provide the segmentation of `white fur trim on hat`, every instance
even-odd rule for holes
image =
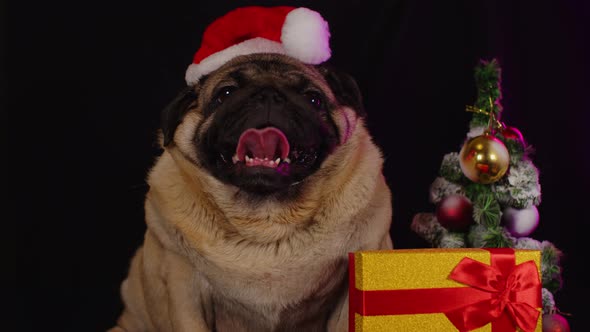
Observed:
[[[329,59],[331,55],[330,45],[329,44],[330,34],[328,24],[319,13],[307,8],[302,7],[293,10],[288,14],[283,25],[281,33],[281,41],[287,54],[309,64],[319,64]]]
[[[185,79],[188,85],[191,85],[197,83],[200,77],[206,75],[219,68],[224,64],[236,56],[258,53],[275,53],[286,54],[285,50],[280,43],[263,38],[258,37],[256,38],[250,39],[234,45],[207,57],[197,64],[194,63],[189,65],[185,75]]]

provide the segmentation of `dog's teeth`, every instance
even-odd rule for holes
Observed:
[[[286,158],[282,161],[286,163],[291,163],[291,160],[288,158]]]
[[[266,161],[269,159],[266,157],[263,159]]]
[[[280,158],[277,158],[274,162],[277,164],[281,163],[280,162]]]
[[[252,159],[246,155],[245,158],[246,162],[248,163],[252,161]]]
[[[275,165],[275,161],[272,160],[268,162],[271,166],[274,166]]]
[[[232,159],[233,164],[236,164],[239,160],[239,159],[237,155],[237,154],[233,156]]]

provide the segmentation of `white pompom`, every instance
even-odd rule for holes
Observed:
[[[309,9],[301,7],[293,10],[288,14],[283,25],[281,35],[281,41],[287,54],[304,62],[310,64],[319,64],[329,59],[331,55],[331,51],[329,43],[330,35],[328,24],[319,13]]]

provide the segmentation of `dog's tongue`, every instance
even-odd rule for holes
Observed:
[[[267,158],[271,160],[280,157],[283,161],[289,154],[289,142],[281,130],[273,127],[268,127],[263,129],[249,129],[242,133],[238,142],[238,146],[236,150],[236,154],[240,160],[244,160],[245,155],[249,155],[254,158],[262,159]]]
[[[264,159],[265,158],[272,160],[279,157],[283,160],[288,156],[290,147],[289,148],[289,143],[284,133],[280,130],[274,127],[269,127],[262,129],[249,129],[242,133],[239,139],[236,151],[237,156],[239,160],[243,160],[247,154],[254,158]]]

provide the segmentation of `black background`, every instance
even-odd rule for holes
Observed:
[[[122,307],[117,289],[125,276],[130,257],[141,242],[145,228],[143,218],[144,178],[158,152],[154,144],[160,111],[184,85],[184,72],[199,44],[202,31],[215,18],[236,7],[249,4],[306,6],[319,11],[331,25],[332,63],[356,77],[365,98],[369,125],[386,158],[384,172],[394,194],[394,217],[391,231],[396,248],[413,248],[427,245],[408,228],[414,213],[435,210],[428,200],[428,190],[445,153],[460,150],[471,115],[463,109],[476,98],[472,71],[479,58],[498,57],[503,70],[503,121],[520,129],[536,150],[532,160],[540,170],[543,200],[540,206],[540,225],[531,237],[552,242],[564,252],[564,288],[555,296],[560,310],[573,314],[569,319],[573,331],[584,331],[589,291],[585,271],[588,263],[587,236],[590,156],[588,126],[590,122],[590,93],[589,1],[490,1],[226,1],[11,1],[3,2],[2,35],[2,161],[6,183],[3,202],[9,213],[5,215],[2,240],[5,266],[2,275],[7,313],[17,321],[17,331],[102,331],[113,325]]]

